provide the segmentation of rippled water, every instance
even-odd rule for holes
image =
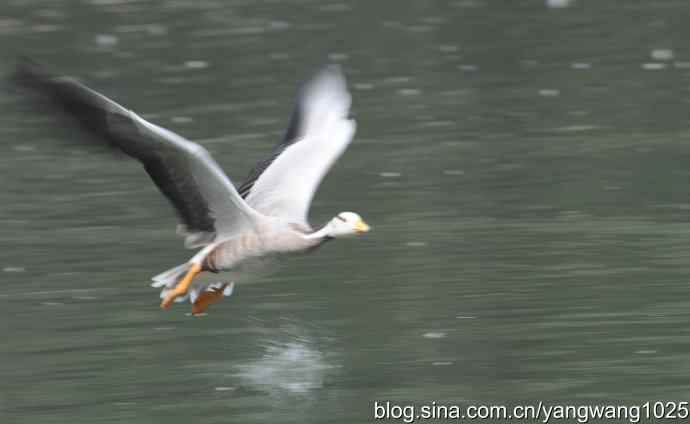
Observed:
[[[433,2],[242,1],[10,0],[0,5],[0,72],[7,76],[16,55],[28,53],[64,72],[74,74],[148,118],[205,145],[238,183],[284,131],[296,85],[323,61],[340,62],[350,81],[358,130],[355,142],[325,181],[315,200],[312,219],[317,225],[341,210],[357,210],[373,225],[373,232],[361,239],[333,243],[256,284],[238,287],[235,295],[200,318],[189,318],[187,306],[162,312],[148,278],[188,257],[174,233],[175,216],[137,164],[68,142],[79,134],[34,109],[24,94],[5,84],[0,96],[0,182],[0,307],[3,312],[0,355],[0,422],[83,423],[370,422],[373,400],[469,402],[568,401],[586,404],[606,401],[687,400],[690,394],[690,294],[686,278],[690,271],[689,103],[690,57],[686,1],[541,1],[457,0]]]

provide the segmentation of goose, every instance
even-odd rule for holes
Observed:
[[[227,271],[243,273],[264,265],[266,259],[310,252],[330,240],[362,235],[371,229],[356,212],[340,212],[319,229],[312,228],[307,220],[311,201],[322,179],[352,141],[356,128],[355,121],[349,117],[351,98],[340,66],[327,65],[318,70],[299,90],[286,133],[267,158],[261,161],[250,171],[246,181],[237,188],[204,147],[147,120],[73,78],[48,72],[44,66],[30,60],[22,60],[17,67],[16,80],[45,95],[56,108],[64,111],[101,142],[139,161],[161,193],[166,197],[176,211],[180,222],[177,233],[184,237],[184,247],[198,250],[188,261],[153,277],[151,286],[160,288],[161,308],[167,309],[175,302],[190,301],[193,315],[201,314],[213,303],[232,294],[235,282],[209,283],[196,276]]]

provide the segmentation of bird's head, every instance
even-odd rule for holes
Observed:
[[[370,231],[370,228],[359,215],[353,212],[341,212],[332,219],[329,223],[328,236],[335,238],[340,238],[353,236],[362,234]]]

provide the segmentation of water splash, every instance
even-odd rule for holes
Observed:
[[[291,342],[266,346],[264,354],[258,360],[236,366],[238,371],[235,376],[244,381],[247,385],[270,392],[286,392],[294,394],[305,394],[312,390],[323,387],[324,379],[329,370],[336,367],[327,363],[320,351],[308,341],[293,341]]]

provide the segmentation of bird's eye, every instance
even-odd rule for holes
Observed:
[[[338,215],[337,214],[336,218],[343,222],[347,222],[345,221],[347,220],[342,217]]]

